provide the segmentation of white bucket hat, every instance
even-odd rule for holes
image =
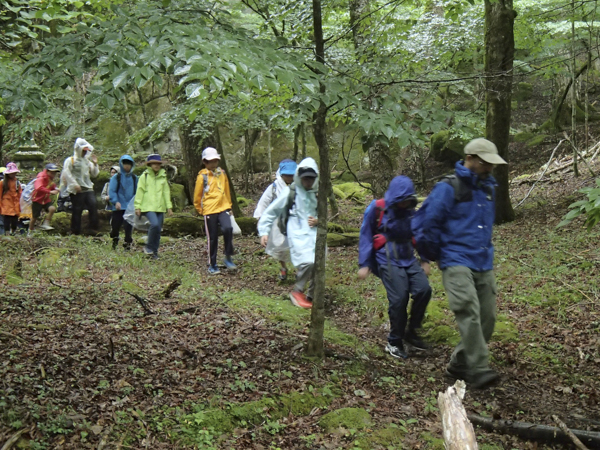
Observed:
[[[203,150],[202,155],[202,159],[208,161],[216,159],[221,159],[221,157],[215,148],[209,147],[208,147]]]

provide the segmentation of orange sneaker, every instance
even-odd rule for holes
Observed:
[[[301,292],[297,291],[292,291],[290,294],[290,299],[291,301],[295,306],[308,309],[312,307],[312,303],[307,300],[305,295]]]

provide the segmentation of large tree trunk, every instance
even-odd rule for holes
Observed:
[[[486,86],[486,138],[491,141],[497,146],[500,156],[508,161],[508,149],[510,129],[512,77],[514,50],[514,20],[517,14],[513,9],[513,0],[485,0],[485,43],[486,53],[485,64]],[[509,189],[509,165],[498,165],[495,170],[495,177],[499,184],[496,194],[496,223],[502,223],[514,220],[515,216],[510,200]]]
[[[180,137],[182,153],[185,166],[184,174],[186,181],[186,188],[189,194],[189,198],[193,201],[194,192],[197,175],[203,166],[201,153],[203,148],[209,146],[216,147],[215,139],[213,135],[207,137],[203,139],[199,136],[193,134],[194,127],[194,123],[189,123],[180,128]]]
[[[223,148],[218,125],[216,125],[214,134],[216,146],[215,147],[221,155],[220,166],[226,173],[229,182],[230,192],[232,204],[232,211],[235,217],[242,217],[243,215],[239,206],[231,173],[228,169],[225,153]]]
[[[315,255],[314,279],[315,285],[315,294],[311,314],[311,320],[306,352],[308,356],[323,357],[323,340],[325,316],[324,307],[325,279],[325,264],[326,254],[328,194],[331,190],[331,185],[329,161],[329,150],[326,121],[327,115],[327,107],[323,101],[326,90],[325,85],[321,82],[320,87],[321,103],[313,119],[313,131],[319,151],[319,166],[320,181],[318,193],[318,228]],[[313,0],[313,24],[316,58],[319,63],[324,64],[324,43],[321,10],[321,0]]]

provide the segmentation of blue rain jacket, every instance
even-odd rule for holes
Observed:
[[[135,195],[135,184],[133,170],[135,166],[135,163],[132,157],[128,155],[124,155],[119,159],[120,175],[120,186],[117,193],[118,184],[117,179],[118,173],[111,177],[109,184],[109,199],[111,204],[115,206],[118,201],[121,205],[121,210],[125,210],[130,201]],[[123,166],[123,161],[126,160],[131,161],[133,164],[129,173],[125,173]]]
[[[423,223],[423,233],[427,242],[440,242],[440,257],[438,262],[441,269],[453,266],[465,266],[476,272],[488,271],[493,269],[494,248],[492,244],[492,230],[495,217],[495,180],[491,175],[486,179],[481,179],[461,162],[456,162],[455,171],[456,175],[463,182],[472,189],[473,197],[471,201],[455,203],[454,190],[450,183],[437,183],[428,198],[429,203]]]
[[[415,208],[402,209],[395,207],[396,204],[408,199],[416,199],[416,194],[412,180],[406,176],[397,176],[391,182],[384,196],[386,206],[381,225],[377,228],[378,214],[374,199],[365,211],[359,238],[359,267],[369,267],[374,274],[378,276],[378,269],[375,265],[389,264],[403,268],[411,266],[416,260],[412,243],[411,219]],[[377,234],[383,234],[387,240],[386,245],[378,250],[374,250],[372,237]]]

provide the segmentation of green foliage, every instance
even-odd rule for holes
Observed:
[[[586,187],[579,190],[579,192],[587,196],[587,200],[581,200],[573,203],[568,207],[572,210],[566,214],[561,222],[556,227],[561,227],[567,225],[576,218],[581,215],[585,215],[585,225],[589,231],[597,224],[600,222],[600,178],[596,180],[596,187]]]

